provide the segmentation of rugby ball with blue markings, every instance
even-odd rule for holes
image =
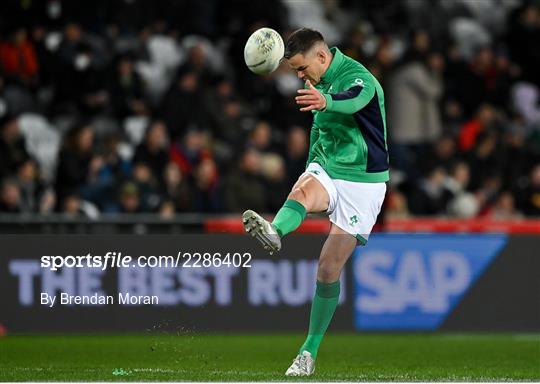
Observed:
[[[284,54],[284,43],[282,37],[273,29],[264,27],[257,30],[251,35],[246,43],[244,51],[244,56],[245,62],[249,69],[256,74],[261,75],[267,75],[277,69]]]

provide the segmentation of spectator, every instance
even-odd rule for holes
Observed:
[[[213,76],[213,71],[211,67],[211,63],[208,56],[210,49],[210,42],[206,40],[201,41],[189,41],[187,42],[189,46],[188,50],[186,63],[183,65],[191,71],[195,72],[205,87]],[[186,38],[183,42],[186,43]]]
[[[181,142],[177,142],[172,145],[170,152],[171,159],[179,168],[183,175],[191,175],[195,167],[202,161],[206,159],[212,158],[212,154],[208,147],[208,136],[207,132],[196,130],[189,130],[186,134]]]
[[[477,139],[479,134],[488,130],[493,127],[496,119],[495,111],[491,105],[487,104],[482,104],[479,108],[474,118],[465,123],[462,127],[459,134],[459,146],[460,150],[466,152],[471,150],[477,143]]]
[[[15,179],[4,179],[1,185],[0,198],[0,212],[9,213],[18,213],[23,212],[21,201],[21,196],[19,187]]]
[[[171,201],[169,200],[165,200],[161,205],[159,209],[159,214],[160,218],[167,220],[167,219],[171,219],[175,214],[175,204]]]
[[[397,158],[397,167],[411,172],[411,165],[414,161],[412,154],[416,152],[425,152],[426,145],[433,143],[440,135],[442,131],[441,118],[438,103],[442,96],[443,88],[441,74],[444,64],[443,57],[439,53],[431,52],[424,61],[413,61],[400,67],[390,81],[389,92],[389,105],[388,120],[391,136],[394,142],[394,152]]]
[[[533,83],[540,87],[540,76],[537,71],[540,66],[540,53],[537,47],[540,36],[540,12],[537,5],[532,2],[525,2],[522,6],[518,8],[510,18],[507,30],[507,43],[512,59],[523,69],[523,76],[525,80]]]
[[[366,40],[365,25],[358,25],[347,34],[346,39],[343,44],[342,52],[348,56],[360,62],[365,62],[367,57],[365,50]]]
[[[225,190],[227,207],[232,212],[241,212],[247,209],[252,209],[264,212],[267,211],[266,203],[267,199],[264,184],[260,176],[261,160],[260,155],[255,149],[247,149],[240,156],[238,169],[233,169],[227,178]]]
[[[435,141],[424,158],[430,161],[421,161],[419,165],[419,169],[424,169],[428,166],[433,165],[444,167],[443,168],[448,171],[452,166],[455,162],[457,157],[456,142],[452,136],[448,135],[443,135]]]
[[[490,47],[485,46],[478,49],[465,71],[462,78],[460,79],[463,84],[467,84],[467,87],[460,87],[459,98],[465,110],[466,114],[470,115],[478,109],[482,101],[489,102],[489,87],[493,86],[495,78],[494,57],[494,53]]]
[[[451,43],[446,51],[445,70],[443,74],[444,78],[444,116],[447,126],[451,127],[452,133],[456,132],[456,127],[461,125],[465,116],[465,111],[462,101],[462,97],[466,77],[469,70],[468,64],[461,55],[455,43]]]
[[[198,165],[194,173],[193,208],[196,212],[211,213],[220,212],[222,208],[221,201],[221,195],[219,185],[219,179],[217,173],[216,163],[210,157],[201,161]]]
[[[164,194],[166,201],[172,203],[176,212],[183,212],[190,211],[192,207],[192,191],[188,182],[178,166],[174,162],[169,162],[165,169],[164,182],[165,180],[164,189]]]
[[[218,137],[230,146],[235,147],[241,144],[247,131],[252,120],[250,112],[241,100],[233,97],[225,101],[223,105],[223,110],[216,123],[217,123],[216,130],[219,132]]]
[[[537,165],[531,170],[529,179],[527,182],[526,186],[521,188],[520,194],[521,200],[520,206],[522,211],[527,215],[536,216],[540,216],[540,165]]]
[[[66,26],[64,33],[64,39],[59,49],[59,54],[62,59],[61,64],[62,68],[58,81],[56,96],[58,102],[63,104],[69,110],[74,108],[87,116],[93,116],[104,112],[108,109],[110,97],[107,88],[105,68],[107,55],[98,48],[98,44],[87,36],[79,25],[72,23]]]
[[[126,206],[121,200],[121,207],[122,211],[126,211],[127,206],[133,207],[133,201],[136,197],[137,203],[135,211],[140,212],[156,212],[162,201],[162,197],[160,191],[160,184],[157,177],[162,178],[161,174],[154,174],[148,164],[143,162],[135,163],[133,169],[133,178],[124,184],[121,191],[121,199],[122,201],[122,196],[129,201]],[[123,196],[125,191],[127,196]]]
[[[69,194],[64,198],[62,202],[61,209],[62,214],[68,217],[84,216],[93,219],[97,219],[99,216],[99,212],[95,206],[89,202],[82,199],[80,197],[78,194]]]
[[[386,212],[386,218],[406,218],[410,217],[410,213],[408,209],[407,200],[404,194],[395,188],[391,187],[388,190],[386,200],[385,198]]]
[[[396,58],[394,52],[392,48],[392,43],[389,38],[379,43],[373,59],[368,66],[369,69],[372,73],[378,80],[383,88],[386,89],[387,83],[388,78],[392,71],[395,63]]]
[[[17,118],[12,116],[5,117],[1,128],[0,137],[0,178],[8,176],[14,173],[17,168],[29,158],[29,157],[24,140],[21,134]]]
[[[496,151],[498,144],[498,139],[497,135],[491,132],[485,132],[479,135],[477,143],[473,151],[467,154],[466,158],[470,168],[471,174],[471,190],[476,190],[482,183],[485,179],[494,175],[498,175],[502,174],[502,158]]]
[[[122,56],[118,58],[115,72],[111,83],[109,92],[113,103],[115,113],[118,118],[123,119],[131,115],[145,115],[149,113],[149,109],[144,100],[144,91],[142,81],[139,75],[134,69],[134,65],[132,59],[128,56]]]
[[[282,157],[274,153],[269,153],[261,155],[261,172],[266,186],[266,190],[273,192],[266,195],[268,199],[266,203],[267,211],[274,212],[280,209],[286,199],[290,189],[290,187],[287,182],[285,170],[285,164]]]
[[[408,200],[408,206],[412,214],[421,216],[428,215],[435,215],[444,213],[449,197],[448,193],[444,185],[446,174],[443,168],[439,167],[435,167],[422,179],[412,192]]]
[[[93,154],[94,142],[94,133],[91,126],[82,124],[76,127],[67,134],[59,154],[59,160],[56,173],[56,181],[55,188],[57,192],[58,201],[63,207],[63,199],[70,195],[74,194],[78,195],[81,188],[94,177],[96,176],[103,165],[103,157]]]
[[[203,90],[200,83],[200,79],[196,72],[184,67],[178,74],[177,78],[168,91],[159,107],[160,111],[160,115],[169,128],[169,134],[173,140],[180,138],[187,130],[191,126],[204,127],[206,120],[204,105],[200,101],[203,96]]]
[[[480,209],[480,203],[475,195],[467,190],[468,185],[470,181],[470,172],[468,164],[464,160],[456,163],[452,166],[449,174],[445,181],[445,185],[448,195],[448,204],[447,211],[452,216],[462,218],[469,218],[477,215]]]
[[[422,62],[428,54],[431,48],[431,41],[428,32],[422,29],[417,29],[412,31],[411,32],[409,38],[410,46],[403,59],[404,63],[411,62]]]
[[[513,84],[518,80],[521,75],[521,70],[517,66],[510,62],[508,55],[505,51],[501,50],[496,52],[495,53],[495,59],[493,73],[494,71],[493,77],[489,83],[488,81],[488,94],[487,101],[491,103],[502,110],[506,111],[510,110],[509,106],[510,96],[510,91]]]
[[[27,31],[23,28],[17,28],[11,35],[9,40],[0,43],[0,63],[3,71],[8,81],[25,86],[33,87],[37,84],[39,67],[36,56],[35,50],[27,35]]]
[[[496,201],[494,205],[487,215],[494,220],[511,220],[520,219],[524,216],[516,209],[513,195],[508,191],[503,191],[499,196]]]
[[[256,97],[259,102],[260,114],[266,120],[271,121],[273,126],[279,129],[279,127],[286,127],[292,124],[305,125],[312,123],[307,114],[299,114],[297,105],[294,101],[294,97],[298,89],[304,85],[297,75],[291,71],[289,66],[283,62],[278,68],[269,78],[268,88],[263,91],[267,94]]]
[[[36,161],[29,159],[20,166],[17,173],[17,177],[20,193],[20,202],[21,210],[25,212],[34,212],[44,214],[50,213],[54,209],[55,201],[55,195],[52,189],[48,188],[40,179],[38,173]]]
[[[478,202],[479,206],[479,214],[483,216],[487,214],[496,201],[501,192],[502,186],[502,180],[499,174],[493,173],[489,173],[487,176],[483,177],[479,187],[475,191],[475,197]]]
[[[135,183],[131,182],[127,182],[122,186],[120,196],[120,212],[125,213],[137,213],[142,212],[141,207],[138,187]]]
[[[290,130],[287,137],[285,159],[287,179],[287,184],[291,187],[298,178],[304,171],[306,167],[306,163],[309,147],[307,131],[303,128],[298,126],[293,126]]]
[[[62,207],[61,211],[67,216],[77,216],[82,213],[81,210],[81,203],[80,198],[76,195],[69,195],[64,198],[64,199],[62,203]]]
[[[466,191],[469,184],[470,178],[470,171],[469,167],[467,163],[463,161],[460,161],[454,164],[453,164],[445,181],[445,186],[448,191],[454,196],[462,193]]]
[[[232,83],[229,79],[223,76],[216,76],[211,84],[211,86],[205,94],[205,103],[207,106],[208,112],[210,116],[210,122],[213,126],[217,125],[223,112],[223,106],[227,100],[238,97]],[[216,130],[215,134],[218,136],[220,132]]]
[[[272,142],[272,129],[268,122],[263,120],[259,120],[256,124],[254,128],[250,133],[248,143],[255,149],[261,152],[265,152],[269,150],[271,146]]]
[[[169,161],[169,140],[167,130],[165,124],[160,121],[153,121],[150,125],[143,141],[138,147],[135,153],[133,160],[134,163],[143,163],[147,164],[158,183],[163,184],[163,171]]]
[[[93,202],[104,212],[116,212],[117,208],[116,199],[120,185],[126,181],[130,177],[132,170],[131,163],[122,157],[119,152],[119,136],[114,134],[107,137],[103,144],[102,157],[103,161],[96,175],[90,180],[88,184],[81,189],[81,196]]]

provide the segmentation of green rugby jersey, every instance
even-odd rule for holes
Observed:
[[[386,128],[384,98],[383,90],[376,78],[360,63],[345,55],[338,48],[332,47],[333,58],[329,67],[315,87],[325,96],[327,105],[323,111],[313,111],[314,118],[310,136],[310,147],[308,161],[318,163],[328,174],[331,178],[359,182],[384,182],[389,180],[389,165],[386,138]]]

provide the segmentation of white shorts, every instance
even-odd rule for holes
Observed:
[[[373,226],[380,211],[386,192],[386,183],[382,182],[378,183],[369,183],[355,182],[337,179],[331,179],[323,168],[318,163],[310,163],[304,173],[315,177],[323,186],[326,190],[329,196],[329,207],[327,211],[330,221],[346,232],[355,236],[361,245],[366,245]]]

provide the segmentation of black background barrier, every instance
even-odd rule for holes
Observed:
[[[270,257],[249,237],[241,235],[213,235],[116,235],[112,236],[90,235],[0,235],[0,293],[1,299],[0,322],[10,332],[89,332],[114,331],[143,332],[149,330],[183,331],[266,330],[305,330],[314,289],[318,256],[325,237],[320,235],[295,235],[287,238],[283,251]],[[540,331],[540,242],[538,236],[510,236],[504,248],[439,328],[443,330],[479,330]],[[249,268],[229,266],[212,267],[144,268],[139,267],[109,268],[103,271],[99,268],[64,268],[54,271],[40,266],[40,257],[47,255],[104,255],[108,252],[121,252],[123,256],[172,256],[176,260],[179,252],[219,254],[222,261],[229,255],[250,255]],[[342,291],[339,307],[332,324],[332,329],[353,330],[355,296],[351,263],[349,262],[342,277]],[[114,297],[114,305],[43,305],[40,301],[42,293],[56,295],[59,301],[61,292],[73,295],[91,295],[95,292]],[[146,296],[158,296],[159,305],[122,305],[118,303],[118,293]],[[179,258],[182,264],[188,260]]]
[[[506,245],[486,271],[471,288],[458,305],[442,325],[442,329],[455,330],[468,330],[481,331],[485,330],[508,331],[540,331],[540,235],[511,235]]]

